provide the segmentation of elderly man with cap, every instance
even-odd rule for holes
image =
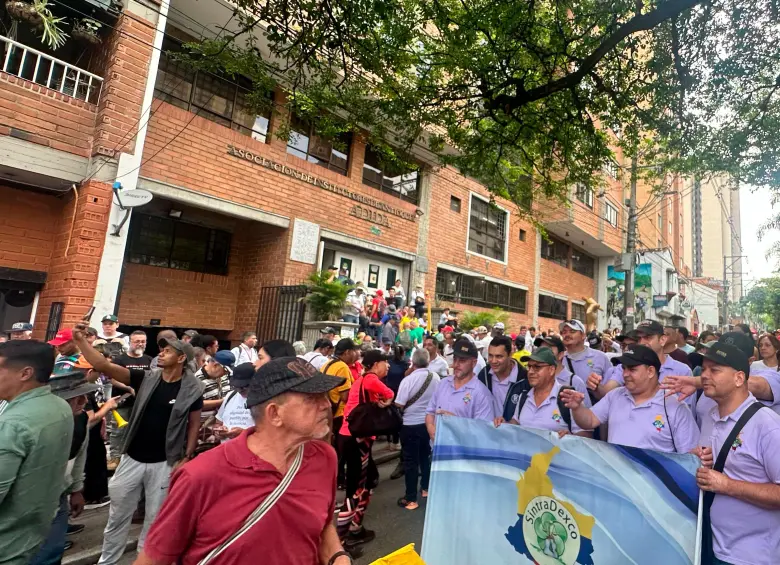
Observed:
[[[609,359],[604,353],[591,347],[586,347],[586,329],[580,320],[572,319],[561,323],[559,327],[561,338],[566,350],[563,360],[564,365],[568,368],[570,372],[581,378],[587,385],[591,394],[597,398],[601,397],[594,383],[609,379],[612,369]]]
[[[228,350],[219,350],[215,355],[208,357],[204,366],[195,373],[203,386],[203,405],[201,417],[202,421],[214,415],[222,404],[225,397],[231,389],[229,378],[236,359],[233,353]]]
[[[736,342],[732,333],[727,333],[704,353],[702,378],[704,397],[712,403],[702,422],[701,447],[702,467],[697,470],[697,484],[705,492],[703,508],[702,563],[718,565],[775,565],[780,555],[780,444],[780,417],[757,401],[748,389],[749,356]]]
[[[105,530],[100,564],[116,564],[125,548],[133,514],[143,491],[145,495],[145,518],[137,546],[142,549],[147,532],[167,493],[170,474],[175,467],[194,457],[203,404],[203,386],[193,373],[189,364],[195,355],[192,346],[177,339],[165,338],[158,341],[160,351],[156,368],[147,370],[129,369],[112,363],[86,342],[83,324],[78,324],[73,331],[73,339],[87,361],[98,371],[136,390],[135,403],[129,420],[120,463],[109,484],[111,502],[108,521]]]
[[[25,322],[18,322],[13,324],[7,332],[11,340],[28,340],[32,339],[33,325],[29,323]]]
[[[523,357],[528,363],[528,381],[531,388],[522,392],[508,423],[531,428],[554,431],[560,436],[570,433],[591,438],[592,432],[583,430],[572,419],[570,410],[564,406],[559,396],[561,385],[556,379],[555,374],[558,361],[553,351],[548,347],[540,347],[533,354]],[[493,421],[497,427],[508,420],[503,417],[498,417]]]
[[[621,363],[623,367],[624,386],[611,390],[589,410],[582,403],[585,395],[574,390],[562,390],[560,395],[566,406],[571,410],[575,422],[583,429],[594,429],[603,423],[608,425],[608,442],[615,444],[667,452],[685,453],[696,449],[699,431],[690,408],[672,396],[668,398],[658,382],[661,363],[656,353],[648,346],[638,345],[612,361]]]
[[[474,343],[464,337],[455,342],[453,349],[453,375],[449,376],[441,381],[427,407],[425,422],[430,438],[434,439],[435,432],[436,415],[445,415],[484,420],[492,422],[497,415],[495,403],[493,396],[486,386],[476,378],[475,371],[479,354]]]
[[[584,381],[579,377],[575,375],[567,368],[563,362],[563,358],[565,353],[565,347],[561,339],[553,335],[537,338],[540,340],[539,347],[547,347],[551,349],[556,359],[555,379],[562,386],[567,386],[572,387],[577,391],[586,395],[583,402],[586,407],[590,408],[592,405],[591,399]]]
[[[0,343],[0,401],[8,401],[0,418],[0,559],[6,565],[26,565],[44,540],[61,499],[63,484],[73,433],[73,413],[68,403],[52,394],[49,384],[54,360],[54,350],[50,345],[34,340],[20,340]]]
[[[87,395],[97,390],[99,385],[86,381],[86,371],[77,369],[55,375],[49,380],[52,393],[67,402],[72,412],[72,420],[66,424],[71,427],[73,432],[65,475],[65,480],[60,497],[60,506],[51,525],[46,539],[30,562],[30,565],[44,565],[59,563],[66,548],[66,537],[68,530],[68,516],[78,517],[84,509],[85,503],[83,495],[87,447],[89,440],[88,430],[100,422],[106,414],[117,406],[117,398],[111,399],[103,404],[98,411],[89,415],[85,408],[88,402]]]
[[[493,338],[485,326],[480,326],[475,329],[476,336],[473,337],[477,348],[483,358],[483,360],[487,362],[488,358],[488,348]]]
[[[335,345],[338,340],[338,331],[334,328],[328,325],[327,327],[320,329],[320,333],[323,338],[328,340]]]
[[[244,430],[252,426],[252,420],[250,412],[246,405],[246,400],[251,380],[255,370],[253,363],[243,363],[235,367],[228,377],[231,390],[225,398],[216,415],[217,425],[214,429],[215,434],[223,442],[236,437]]]
[[[135,565],[197,564],[211,555],[214,564],[253,565],[261,561],[265,565],[313,564],[346,565],[352,563],[350,555],[343,550],[332,520],[336,502],[336,456],[332,448],[322,440],[329,434],[330,404],[327,393],[343,384],[345,379],[321,374],[305,361],[295,357],[283,357],[272,360],[261,367],[251,380],[246,402],[255,423],[235,439],[203,454],[174,473],[169,494],[149,534],[147,542]],[[251,527],[242,527],[249,518]]]

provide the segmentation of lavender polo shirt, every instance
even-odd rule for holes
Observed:
[[[587,347],[582,351],[571,355],[568,351],[564,354],[563,365],[565,369],[569,370],[569,361],[570,359],[575,373],[585,383],[592,372],[602,376],[602,382],[609,380],[613,368],[611,362],[604,352]]]
[[[659,373],[659,383],[661,383],[666,376],[693,376],[692,372],[689,366],[674,359],[670,356],[666,354],[664,362],[661,366]],[[622,365],[616,365],[611,375],[610,380],[616,380],[621,386],[625,385]],[[692,395],[685,400],[692,412],[695,408],[696,396]]]
[[[717,558],[734,565],[776,565],[780,556],[780,510],[768,510],[729,496],[719,494],[714,497],[711,513],[714,553]],[[728,455],[723,472],[732,479],[761,484],[780,484],[780,417],[769,409],[761,409],[755,414],[738,435]],[[721,419],[716,406],[707,415],[709,422],[702,427],[709,431],[702,433],[702,444],[711,446],[715,459],[733,427],[746,408],[757,399],[750,393],[747,398],[734,412]]]
[[[558,407],[557,399],[561,384],[556,380],[547,398],[537,407],[533,388],[528,393],[527,398],[521,412],[518,415],[519,403],[514,412],[513,419],[519,422],[522,427],[525,427],[558,432],[563,430],[568,431],[568,427],[561,414]],[[583,431],[572,418],[572,433],[577,433]]]
[[[560,373],[556,375],[556,382],[563,386],[573,386],[576,391],[584,394],[585,396],[583,403],[586,407],[590,408],[592,404],[585,382],[579,377],[571,373],[565,366]]]
[[[512,361],[512,370],[507,378],[502,381],[499,380],[495,374],[492,368],[488,368],[488,374],[492,380],[492,394],[495,400],[497,413],[502,415],[505,400],[511,385],[517,381],[519,371],[517,364]]]
[[[635,404],[634,398],[626,388],[620,387],[610,391],[598,402],[593,406],[592,411],[601,423],[608,423],[608,439],[609,443],[667,452],[687,453],[698,445],[699,431],[690,408],[673,397],[666,398],[664,409],[664,397],[667,392],[660,388],[651,399],[639,405]]]
[[[492,421],[496,415],[494,398],[489,390],[476,377],[472,377],[467,383],[456,390],[454,386],[454,377],[450,376],[441,380],[427,407],[427,414],[434,414],[438,410],[444,410],[452,413],[459,417]]]

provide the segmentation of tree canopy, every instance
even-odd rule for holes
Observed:
[[[741,306],[746,308],[753,318],[760,319],[772,330],[780,327],[780,277],[773,277],[760,280],[743,298],[741,302]]]
[[[572,183],[599,184],[601,168],[612,158],[615,145],[658,166],[653,170],[694,175],[724,172],[756,187],[777,185],[780,160],[780,25],[777,0],[479,0],[239,0],[232,33],[190,45],[195,51],[192,61],[205,68],[252,78],[258,92],[251,99],[261,105],[271,83],[280,85],[289,94],[276,109],[293,109],[327,134],[347,130],[363,131],[388,160],[403,160],[414,142],[423,146],[439,160],[484,183],[491,191],[526,207],[531,192],[563,200]]]

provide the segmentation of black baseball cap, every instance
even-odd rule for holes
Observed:
[[[744,372],[746,376],[749,375],[749,371],[750,367],[749,358],[740,348],[735,345],[719,341],[713,343],[702,357],[720,365],[728,366],[738,371]]]
[[[617,342],[621,343],[627,339],[635,341],[638,341],[640,336],[636,330],[631,330],[624,334],[622,334],[614,338]]]
[[[733,346],[739,349],[749,358],[753,356],[754,352],[754,343],[751,337],[739,331],[725,332],[719,339],[718,342]]]
[[[281,357],[272,360],[259,368],[254,374],[251,380],[246,405],[250,407],[263,403],[286,392],[296,392],[308,394],[322,394],[342,385],[346,382],[344,378],[323,374],[306,361],[297,357]]]
[[[236,366],[228,376],[231,387],[236,388],[241,388],[249,386],[252,378],[255,372],[254,364],[250,362],[246,362]]]
[[[664,326],[657,321],[653,320],[644,320],[638,324],[635,330],[639,336],[646,335],[664,335]]]
[[[594,348],[600,346],[602,342],[601,336],[596,330],[592,330],[587,336],[587,340],[590,346]]]
[[[624,352],[621,356],[612,358],[613,365],[621,364],[626,367],[632,367],[641,365],[654,366],[659,373],[661,367],[661,363],[657,355],[653,350],[646,346],[640,345],[634,345],[630,351]]]
[[[541,337],[541,342],[548,345],[556,348],[559,353],[564,351],[565,347],[562,341],[562,339],[556,336]]]
[[[453,346],[453,356],[460,358],[468,358],[477,359],[479,354],[476,345],[470,340],[466,338],[461,338],[456,341]]]

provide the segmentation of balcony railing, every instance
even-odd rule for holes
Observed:
[[[2,45],[2,71],[44,86],[50,89],[86,102],[97,104],[99,100],[103,79],[98,76],[0,35],[0,45]]]

